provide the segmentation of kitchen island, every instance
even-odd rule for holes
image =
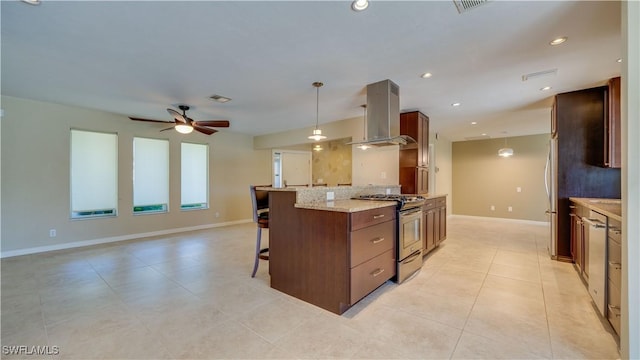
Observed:
[[[396,251],[395,246],[396,227],[394,202],[351,200],[353,196],[375,193],[399,193],[401,187],[396,186],[364,186],[308,188],[259,188],[270,191],[269,200],[270,223],[269,234],[269,268],[271,287],[278,290],[337,314],[341,314],[383,283],[395,276]],[[327,196],[334,197],[334,201],[327,201]]]

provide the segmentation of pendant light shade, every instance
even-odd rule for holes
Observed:
[[[498,150],[498,156],[504,157],[505,158],[510,157],[514,155],[514,150],[511,148],[507,146],[507,139],[505,136],[505,146],[502,148]]]
[[[367,131],[366,126],[366,109],[367,105],[365,104],[361,105],[364,111],[363,118],[363,141],[366,141],[366,135]],[[361,144],[357,146],[357,147],[362,150],[366,150],[372,147],[366,144]]]
[[[316,124],[315,128],[312,133],[308,138],[312,140],[317,141],[324,139],[326,139],[326,136],[322,135],[322,131],[318,127],[319,115],[319,88],[323,86],[323,82],[314,82],[312,85],[316,88],[317,92],[316,101]]]

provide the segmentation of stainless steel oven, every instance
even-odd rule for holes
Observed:
[[[421,268],[422,264],[422,240],[424,236],[424,232],[423,213],[420,207],[405,209],[398,212],[398,257],[397,282],[401,283]]]

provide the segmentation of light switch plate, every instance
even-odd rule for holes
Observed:
[[[335,198],[335,193],[333,192],[327,192],[326,195],[328,201],[334,200]]]

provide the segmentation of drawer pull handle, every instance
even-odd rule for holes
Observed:
[[[385,215],[383,214],[379,214],[381,215],[375,215],[374,214],[373,219],[379,219],[384,217]]]
[[[617,262],[613,262],[609,261],[609,265],[613,267],[617,270],[621,270],[622,266],[622,264]]]
[[[610,312],[614,314],[615,317],[619,317],[621,316],[620,311],[620,307],[613,305],[609,304],[608,307]]]
[[[385,238],[384,237],[381,237],[371,240],[372,243],[375,244],[379,243],[385,240]]]
[[[622,232],[621,229],[615,228],[610,228],[610,232],[611,232],[616,235],[621,235]]]
[[[376,277],[384,272],[384,269],[383,268],[379,268],[370,274],[374,277]]]

